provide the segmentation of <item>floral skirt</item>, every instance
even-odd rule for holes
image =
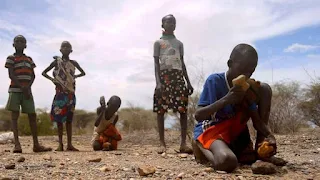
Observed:
[[[181,70],[177,70],[174,69],[170,70],[161,70],[160,73],[160,81],[161,83],[164,87],[161,96],[157,96],[155,90],[154,95],[153,112],[157,113],[162,114],[166,112],[170,109],[172,109],[174,113],[175,112],[185,113],[187,112],[188,102],[188,90],[185,83],[183,73]]]
[[[58,123],[71,122],[72,122],[74,112],[76,103],[76,97],[74,93],[69,93],[56,90],[56,93],[54,98],[53,101],[51,109],[51,120]]]

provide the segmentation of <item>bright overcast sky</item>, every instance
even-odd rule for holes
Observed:
[[[184,43],[186,65],[195,89],[202,90],[202,84],[198,86],[197,80],[202,71],[205,77],[212,73],[226,71],[226,63],[233,47],[239,43],[248,43],[256,47],[259,54],[259,65],[253,78],[271,83],[283,80],[296,80],[307,83],[310,79],[305,70],[313,76],[320,74],[314,72],[320,69],[320,0],[166,0],[28,0],[0,0],[0,55],[3,65],[0,74],[2,86],[0,86],[0,106],[5,105],[8,97],[9,80],[7,71],[4,67],[6,57],[14,52],[12,42],[15,35],[22,34],[28,39],[26,54],[32,57],[36,64],[36,78],[33,88],[36,107],[50,107],[54,94],[54,86],[50,81],[41,76],[41,72],[51,63],[53,55],[60,55],[59,48],[61,42],[67,40],[71,42],[74,51],[71,55],[71,59],[76,59],[87,73],[85,77],[77,79],[77,109],[83,109],[92,110],[98,105],[100,96],[119,95],[123,100],[123,105],[127,106],[128,102],[151,110],[153,92],[155,85],[153,57],[153,42],[161,37],[161,18],[167,14],[173,14],[177,19],[176,37]]]

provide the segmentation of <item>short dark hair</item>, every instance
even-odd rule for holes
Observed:
[[[26,42],[26,38],[22,35],[18,35],[14,37],[14,41],[18,38],[23,38]]]
[[[230,60],[237,59],[237,57],[241,56],[250,57],[254,58],[258,60],[258,54],[254,47],[251,46],[251,45],[243,43],[239,44],[232,50],[230,57]]]
[[[165,16],[162,18],[162,25],[167,17],[171,17],[175,19],[175,21],[176,21],[175,17],[171,14],[169,14]]]

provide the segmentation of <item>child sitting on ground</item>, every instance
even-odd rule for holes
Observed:
[[[106,107],[105,100],[105,98],[102,96],[100,99],[100,105],[101,105],[97,110],[97,114],[98,116],[95,122],[94,130],[92,139],[91,141],[94,151],[104,150],[105,151],[117,150],[117,145],[118,141],[122,140],[122,138],[115,126],[118,120],[118,116],[117,112],[121,105],[121,99],[117,96],[112,96],[109,100]]]

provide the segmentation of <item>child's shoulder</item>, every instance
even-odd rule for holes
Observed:
[[[207,79],[207,81],[214,81],[221,80],[225,80],[225,72],[221,72],[223,73],[214,73],[209,75]]]
[[[14,54],[10,54],[12,55],[8,55],[7,58],[7,59],[14,60],[15,58]]]
[[[18,57],[22,57],[21,56],[17,56],[14,54],[10,54],[12,55],[9,55],[8,54],[7,59],[14,60]],[[30,59],[32,62],[32,57],[30,56],[25,55],[27,54],[23,54],[22,58],[23,57]]]
[[[79,63],[75,60],[70,60],[70,61],[73,65],[77,65]]]

